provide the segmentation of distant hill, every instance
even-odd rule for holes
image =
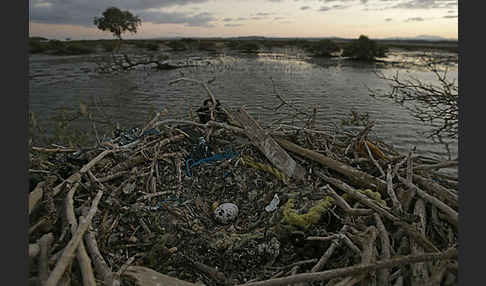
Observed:
[[[395,37],[383,38],[380,40],[407,40],[426,41],[457,41],[457,39],[444,38],[439,36],[429,35],[419,35],[415,37]]]

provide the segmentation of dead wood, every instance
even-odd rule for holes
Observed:
[[[287,140],[283,139],[276,139],[277,142],[284,148],[291,152],[295,153],[299,155],[317,162],[347,177],[352,181],[364,187],[369,188],[376,189],[382,193],[386,192],[386,183],[379,179],[364,172],[355,169],[345,164],[332,159],[328,157],[311,150],[301,147]]]
[[[52,271],[45,285],[50,286],[55,286],[74,257],[74,253],[82,239],[83,235],[90,225],[93,218],[97,210],[97,207],[102,195],[103,195],[103,191],[100,190],[96,196],[93,200],[91,208],[86,218],[80,216],[80,223],[77,229],[75,234],[69,242],[64,250],[62,255],[59,259],[55,267]]]
[[[149,268],[140,266],[129,266],[125,272],[124,271],[122,275],[129,277],[135,280],[136,284],[142,286],[157,286],[161,285],[172,286],[194,286],[198,284],[186,282],[173,277],[168,276],[157,272]]]
[[[91,261],[86,251],[83,241],[81,240],[78,247],[76,251],[76,257],[80,266],[81,274],[82,272],[83,284],[85,286],[96,286],[95,278],[93,272],[91,265]],[[67,220],[70,226],[71,234],[74,236],[78,227],[78,224],[75,216],[73,204],[73,196],[79,185],[77,182],[70,190],[67,195],[65,201],[66,199],[65,207]]]
[[[28,210],[29,216],[31,213],[35,208],[38,202],[42,199],[43,193],[43,187],[45,183],[44,181],[38,183],[33,191],[29,193],[29,206]]]
[[[301,180],[303,179],[306,173],[305,169],[296,162],[293,158],[289,156],[287,152],[280,147],[274,139],[264,131],[261,127],[244,109],[231,112],[232,117],[244,127],[245,133],[274,166],[281,170],[286,176]]]
[[[39,278],[41,285],[45,285],[49,275],[49,270],[48,259],[51,246],[52,242],[53,242],[54,238],[52,233],[49,233],[42,236],[39,241],[40,248],[39,267]]]
[[[278,278],[269,280],[243,284],[240,286],[268,286],[287,285],[302,282],[306,282],[328,280],[333,278],[359,274],[366,272],[374,271],[385,268],[389,268],[401,265],[430,261],[453,259],[457,257],[458,252],[456,248],[453,248],[443,252],[429,253],[392,258],[388,260],[379,261],[373,264],[360,265],[312,273],[297,274],[289,277]]]

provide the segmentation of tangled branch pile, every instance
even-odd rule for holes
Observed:
[[[207,123],[166,119],[160,121],[160,113],[137,133],[131,142],[120,140],[121,135],[97,147],[82,149],[31,147],[29,174],[40,180],[29,194],[29,274],[32,282],[44,285],[287,285],[423,285],[454,285],[457,281],[458,190],[457,179],[439,173],[440,168],[457,167],[457,161],[436,162],[412,153],[400,155],[382,141],[368,139],[372,124],[357,133],[282,125],[264,129],[243,109],[217,109],[216,99],[204,84],[212,104],[208,106],[209,119]],[[238,209],[221,214],[221,203],[233,203]],[[217,121],[216,112],[225,112],[225,122]]]

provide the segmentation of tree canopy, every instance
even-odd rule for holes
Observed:
[[[105,31],[109,31],[116,37],[121,41],[121,35],[126,32],[137,33],[137,29],[141,24],[141,20],[138,16],[134,16],[131,12],[127,11],[122,11],[116,7],[109,7],[103,12],[102,17],[94,17],[94,23],[100,30]]]
[[[358,40],[354,40],[348,45],[343,49],[343,56],[349,56],[361,60],[371,61],[378,57],[384,57],[386,54],[386,48],[378,45],[375,41],[369,39],[367,36],[361,35]]]

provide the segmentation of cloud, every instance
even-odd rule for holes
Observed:
[[[272,13],[263,13],[262,12],[254,14],[257,16],[260,16],[264,17],[274,14]]]
[[[420,22],[425,20],[424,18],[420,17],[412,17],[407,19],[406,18],[405,22]]]
[[[303,6],[299,8],[301,9],[299,10],[307,10],[312,8],[309,6]]]
[[[140,14],[142,21],[149,22],[156,24],[182,24],[186,26],[190,26],[213,27],[214,25],[210,23],[217,19],[210,14],[206,12],[192,15],[186,13],[172,12],[149,11],[145,11]]]
[[[318,10],[322,12],[333,10],[345,9],[351,7],[349,6],[342,5],[338,4],[336,4],[330,7],[328,6],[323,6]]]
[[[417,9],[434,9],[438,8],[457,7],[458,3],[457,0],[409,0],[407,1],[403,1],[391,7],[392,8]]]
[[[140,16],[144,14],[154,18],[155,13],[159,13],[165,17],[168,13],[162,12],[158,12],[157,9],[193,4],[204,3],[209,0],[117,0],[87,0],[83,1],[75,0],[30,0],[29,17],[32,22],[55,24],[62,24],[79,25],[93,27],[93,18],[101,16],[102,12],[108,7],[115,6],[123,10],[128,10],[134,14]],[[187,14],[178,13],[177,18],[188,17],[188,23],[196,23],[205,18],[200,16]],[[143,23],[147,19],[141,18]]]
[[[234,23],[236,24],[230,23],[223,25],[226,27],[236,27],[244,25],[242,24],[238,24]]]

